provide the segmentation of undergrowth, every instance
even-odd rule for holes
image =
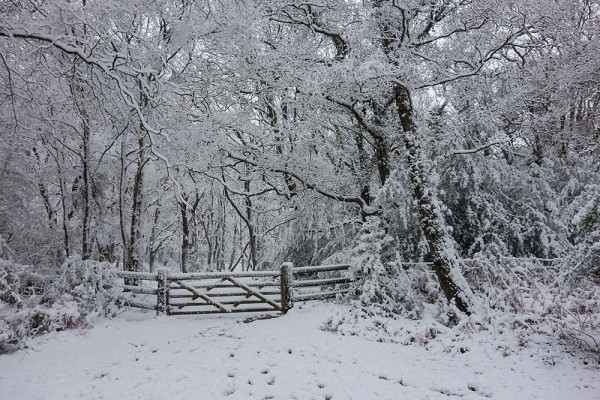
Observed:
[[[479,301],[477,312],[470,316],[462,315],[454,305],[447,303],[441,294],[437,280],[429,265],[404,265],[398,262],[389,263],[376,272],[385,276],[376,276],[372,273],[364,275],[355,285],[352,311],[338,313],[325,322],[322,328],[345,335],[361,335],[379,341],[390,341],[410,345],[434,346],[439,345],[459,352],[464,348],[462,343],[475,333],[487,332],[492,339],[504,338],[506,345],[502,352],[517,351],[535,341],[558,342],[570,349],[581,349],[593,357],[597,364],[600,360],[600,284],[591,278],[574,280],[564,272],[563,265],[543,265],[534,260],[505,259],[496,261],[476,260],[463,264],[465,274]],[[387,297],[383,303],[368,301],[375,291],[379,297]],[[363,285],[367,285],[369,296],[365,297],[362,290]],[[374,282],[380,284],[374,289]]]

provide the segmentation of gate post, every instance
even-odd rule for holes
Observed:
[[[168,313],[168,288],[169,284],[168,277],[168,268],[160,268],[157,272],[157,281],[158,285],[157,290],[157,298],[156,311],[157,315]]]
[[[293,308],[293,263],[290,262],[286,262],[282,264],[280,269],[281,273],[281,310],[282,314],[286,314],[289,309]]]

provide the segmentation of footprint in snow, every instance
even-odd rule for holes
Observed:
[[[465,395],[464,394],[457,391],[452,390],[448,388],[439,388],[431,387],[430,390],[438,392],[444,395],[449,396],[463,397]]]
[[[409,386],[404,382],[405,381],[401,378],[397,380],[396,383],[402,386]]]
[[[235,393],[236,389],[235,385],[231,383],[224,389],[223,394],[225,396],[229,396]]]

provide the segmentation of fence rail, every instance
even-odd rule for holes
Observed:
[[[355,280],[348,275],[349,265],[344,264],[301,267],[295,269],[292,263],[283,263],[279,271],[214,272],[194,273],[171,273],[164,268],[155,273],[117,271],[117,277],[124,279],[123,291],[139,297],[125,297],[125,303],[133,307],[156,310],[157,314],[178,315],[226,313],[269,312],[279,312],[284,314],[293,307],[294,302],[327,299],[348,293],[350,283]]]
[[[293,299],[296,301],[304,301],[328,299],[349,293],[350,285],[355,279],[349,273],[349,264],[337,264],[333,265],[310,266],[293,268],[293,282],[294,294]]]

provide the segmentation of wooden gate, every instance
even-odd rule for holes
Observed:
[[[165,309],[167,314],[173,315],[186,314],[202,314],[221,313],[286,311],[283,305],[282,294],[281,273],[277,271],[265,271],[263,272],[244,272],[220,274],[216,273],[190,274],[173,274],[167,276],[169,287]]]
[[[126,304],[135,307],[155,310],[159,313],[170,315],[263,312],[279,312],[284,314],[292,307],[294,301],[316,300],[334,297],[348,292],[348,284],[354,280],[347,276],[348,265],[315,266],[296,268],[290,263],[284,263],[279,271],[214,272],[196,273],[171,273],[164,268],[157,273],[146,273],[118,271],[117,276],[125,280],[124,291],[136,295],[125,299]],[[155,301],[150,300],[156,295]]]

